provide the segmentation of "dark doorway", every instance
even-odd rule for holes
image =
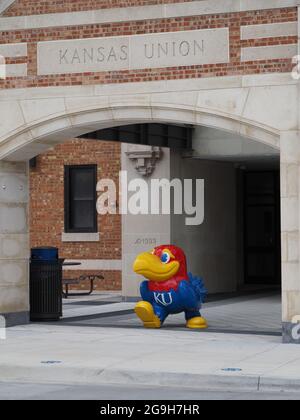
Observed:
[[[245,172],[244,177],[244,252],[245,260],[244,264],[245,274],[245,283],[250,284],[273,285],[281,283],[281,258],[280,235],[280,186],[279,171],[256,171],[254,172]]]

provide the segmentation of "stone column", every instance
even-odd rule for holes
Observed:
[[[133,215],[129,213],[122,215],[122,295],[125,300],[134,300],[138,299],[140,295],[139,288],[142,278],[136,275],[132,270],[133,261],[139,253],[151,250],[156,246],[162,244],[166,244],[170,242],[170,215],[159,215],[143,214]],[[126,171],[128,183],[135,179],[141,179],[147,182],[149,188],[152,178],[160,179],[165,178],[170,180],[170,153],[169,149],[158,150],[149,146],[143,146],[126,144],[122,144],[122,171]],[[128,197],[133,194],[129,193]]]
[[[7,326],[11,326],[28,322],[29,317],[28,268],[29,247],[28,218],[28,173],[27,164],[23,162],[19,162],[15,163],[11,162],[0,161],[0,315],[5,317]]]
[[[283,342],[296,342],[300,344],[300,326],[295,323],[300,316],[300,257],[299,253],[300,245],[300,184],[299,180],[300,174],[300,131],[291,131],[281,133],[280,143],[281,165],[281,221],[282,243],[282,308],[283,330]]]

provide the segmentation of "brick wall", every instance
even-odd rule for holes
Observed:
[[[141,6],[162,4],[175,3],[179,0],[56,0],[51,1],[29,0],[17,0],[2,14],[5,16],[17,16],[38,14],[63,12],[92,10],[114,8],[118,8],[134,6]],[[190,2],[194,0],[180,0],[182,2]]]
[[[230,13],[162,19],[151,19],[143,21],[123,22],[42,29],[9,31],[0,33],[2,43],[28,42],[28,57],[18,58],[19,62],[28,63],[28,77],[8,78],[0,82],[0,88],[18,88],[22,87],[76,85],[139,82],[162,80],[179,79],[247,74],[291,72],[293,66],[291,58],[241,62],[241,48],[246,46],[294,44],[298,42],[297,36],[289,37],[281,37],[244,41],[240,40],[240,29],[242,25],[249,25],[297,21],[297,7],[268,10],[253,11],[238,13]],[[116,71],[74,74],[66,74],[47,76],[37,76],[37,42],[62,39],[71,39],[116,36],[202,29],[228,27],[230,32],[230,62],[225,64],[213,64],[150,69],[144,70]],[[51,2],[40,2],[47,5]],[[133,4],[140,4],[138,0]]]
[[[120,170],[120,143],[76,139],[57,146],[52,150],[37,157],[37,167],[30,170],[30,238],[32,247],[46,245],[59,247],[61,258],[72,259],[121,259],[121,215],[110,215],[98,216],[98,229],[100,236],[100,242],[88,242],[70,243],[62,242],[62,232],[64,232],[64,165],[83,164],[98,164],[98,179],[105,178],[113,179],[118,186],[118,174]],[[103,271],[105,280],[98,283],[98,290],[121,290],[121,271]],[[83,274],[95,274],[94,270],[90,271],[75,270],[77,271],[66,271],[64,275],[67,278],[73,278]],[[82,287],[87,287],[83,283]]]

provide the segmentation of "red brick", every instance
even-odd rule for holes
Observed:
[[[240,25],[247,25],[268,23],[297,21],[297,8],[284,8],[280,9],[267,10],[185,17],[104,24],[100,25],[87,25],[57,28],[46,28],[42,29],[9,31],[0,32],[2,43],[29,42],[28,55],[28,77],[10,78],[0,81],[0,88],[14,88],[44,86],[80,85],[135,82],[207,77],[255,73],[290,72],[293,67],[291,59],[260,60],[254,65],[240,61],[240,51],[243,46],[276,45],[298,42],[296,37],[280,37],[268,39],[240,41]],[[200,29],[224,27],[229,27],[230,33],[230,63],[225,64],[198,66],[191,66],[141,70],[101,72],[95,73],[53,75],[49,76],[37,76],[37,68],[36,45],[37,41],[115,36]],[[131,5],[141,5],[173,2],[173,0],[153,0],[153,2],[143,0],[117,1],[110,2],[104,1],[99,2],[86,0],[64,2],[60,1],[49,2],[45,1],[20,0],[13,5],[7,13],[14,15],[18,13],[30,13],[30,10],[41,13],[77,10],[85,10],[94,8],[123,7]]]
[[[98,216],[98,227],[100,234],[100,241],[96,243],[66,243],[61,241],[61,236],[64,229],[64,165],[71,164],[98,164],[98,180],[102,178],[112,178],[118,186],[118,176],[120,169],[120,143],[88,140],[74,139],[57,146],[52,150],[37,157],[37,167],[30,170],[30,235],[31,247],[47,245],[59,247],[60,257],[68,259],[121,259],[122,252],[121,247],[121,215],[113,215]],[[98,290],[121,290],[121,271],[104,271],[105,280],[97,283]],[[66,271],[64,276],[68,278],[85,274],[95,274],[95,271],[82,271]],[[85,283],[82,287],[86,287]]]

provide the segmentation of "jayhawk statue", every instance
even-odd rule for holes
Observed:
[[[163,245],[157,247],[151,252],[146,252],[139,255],[134,262],[133,267],[134,272],[143,276],[148,280],[141,282],[140,290],[143,301],[140,301],[135,308],[135,312],[146,328],[160,328],[169,314],[173,314],[184,312],[186,320],[186,327],[196,329],[202,329],[207,327],[206,320],[201,316],[200,311],[201,305],[204,301],[207,294],[202,279],[195,277],[190,273],[187,273],[186,260],[184,252],[178,247],[171,245]]]

